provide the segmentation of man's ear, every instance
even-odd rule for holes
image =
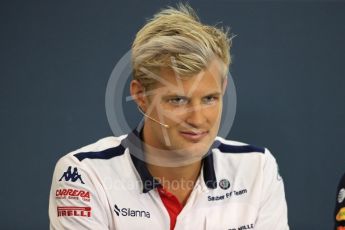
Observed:
[[[222,94],[224,95],[226,91],[228,81],[228,77],[226,75],[223,81],[222,90]]]
[[[139,106],[142,110],[146,111],[147,104],[147,100],[145,94],[145,90],[142,84],[137,80],[132,80],[130,84],[130,92],[131,96],[135,101],[138,107]]]

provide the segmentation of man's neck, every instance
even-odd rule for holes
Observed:
[[[182,206],[185,205],[194,187],[198,177],[200,173],[201,165],[201,161],[189,165],[176,167],[164,167],[150,164],[146,164],[149,171],[154,178],[158,179],[163,188],[174,195],[179,201]]]
[[[150,136],[148,131],[144,125],[143,133],[142,137],[144,142],[143,149],[145,155],[147,167],[151,175],[155,178],[159,180],[163,188],[174,194],[179,200],[182,205],[184,205],[194,187],[200,173],[201,168],[202,164],[202,159],[194,160],[195,161],[185,165],[174,164],[170,165],[162,163],[162,162],[169,163],[169,161],[175,162],[174,156],[170,160],[166,159],[160,162],[161,165],[156,164],[152,164],[149,159],[159,155],[165,154],[165,157],[169,158],[166,154],[167,151],[162,151],[162,154],[158,150],[151,147],[150,144]],[[173,154],[171,153],[167,155],[173,156]]]
[[[148,169],[152,176],[158,179],[162,182],[166,182],[167,183],[172,182],[169,184],[178,183],[192,183],[194,184],[198,177],[200,173],[201,165],[201,161],[199,161],[188,165],[176,167],[168,167],[160,166],[149,164],[147,164]]]

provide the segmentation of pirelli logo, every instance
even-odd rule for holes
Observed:
[[[91,207],[79,207],[71,206],[67,207],[66,206],[62,207],[57,207],[57,211],[58,217],[67,216],[74,216],[87,217],[91,217]]]

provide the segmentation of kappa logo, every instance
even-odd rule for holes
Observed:
[[[150,218],[150,212],[141,210],[133,210],[129,208],[124,208],[120,209],[115,203],[114,208],[114,212],[115,212],[117,216],[124,216],[135,217]]]
[[[70,181],[75,182],[79,179],[82,184],[85,184],[82,179],[80,174],[78,174],[78,170],[75,166],[72,173],[72,168],[73,167],[69,166],[66,172],[64,172],[62,176],[59,180],[60,181],[62,181],[63,178],[65,181],[69,181],[72,180]]]

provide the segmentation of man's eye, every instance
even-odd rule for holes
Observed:
[[[208,96],[203,99],[204,103],[209,104],[210,104],[216,101],[217,99],[218,101],[218,98],[214,96]]]
[[[178,97],[176,98],[172,98],[168,100],[168,102],[174,105],[183,105],[187,104],[188,100],[185,98]]]

